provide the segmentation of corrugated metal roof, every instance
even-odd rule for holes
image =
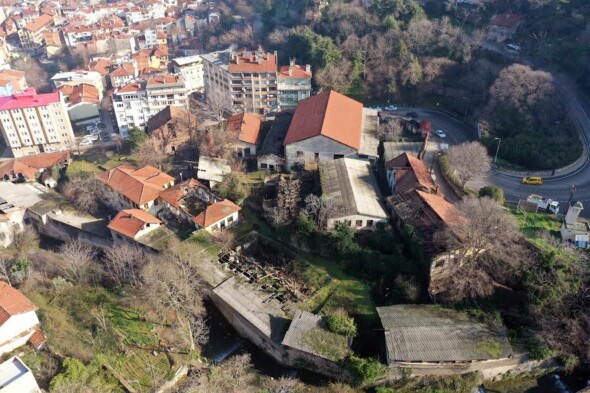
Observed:
[[[486,324],[474,321],[465,315],[455,311],[442,309],[434,306],[418,305],[397,305],[376,308],[385,331],[386,346],[390,362],[400,361],[407,362],[441,362],[464,361],[498,359],[510,357],[513,352],[503,327],[499,328],[491,327]]]
[[[331,199],[336,200],[342,204],[345,214],[352,214],[369,215],[386,219],[387,215],[383,206],[379,189],[374,175],[368,161],[346,158],[343,158],[321,163],[321,178],[322,194]]]

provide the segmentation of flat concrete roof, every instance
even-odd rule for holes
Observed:
[[[5,361],[4,363],[0,364],[0,391],[3,393],[31,393],[40,392],[40,391],[32,373],[28,367],[21,361],[21,359],[15,356]]]
[[[231,169],[226,160],[218,159],[205,156],[199,156],[197,178],[200,179],[218,182],[222,182],[224,174],[231,173]]]
[[[364,108],[363,113],[363,117],[360,148],[358,153],[373,157],[378,157],[378,153],[379,141],[376,135],[379,127],[379,120],[378,113],[374,110]]]
[[[212,291],[233,308],[265,335],[277,343],[281,343],[286,327],[290,322],[286,315],[281,309],[280,303],[272,297],[272,294],[253,289],[249,284],[240,281],[239,277],[233,276]]]
[[[5,200],[9,204],[17,208],[27,208],[32,206],[43,200],[42,199],[43,192],[33,186],[33,185],[24,183],[16,184],[6,181],[0,181],[0,198]]]

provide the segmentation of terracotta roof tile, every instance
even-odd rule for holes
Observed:
[[[320,135],[327,137],[355,149],[360,149],[363,107],[361,103],[334,91],[329,91],[308,98],[299,102],[284,141],[284,145],[308,139]]]
[[[73,86],[63,85],[58,89],[63,95],[69,97],[69,104],[72,105],[78,104],[83,102],[92,103],[97,103],[100,101],[99,96],[99,92],[97,88],[92,85],[83,83],[78,85]]]
[[[224,198],[224,200],[213,204],[208,206],[206,210],[197,215],[194,219],[196,223],[200,226],[205,228],[241,210],[239,206],[228,200]]]
[[[157,113],[148,120],[147,124],[148,134],[158,129],[172,121],[183,117],[186,113],[183,109],[176,107],[168,106]]]
[[[51,24],[53,24],[53,18],[51,15],[43,14],[33,21],[27,24],[24,28],[32,32],[38,31],[40,29]]]
[[[10,175],[13,173],[22,173],[27,179],[34,179],[40,169],[49,168],[57,164],[61,164],[69,162],[70,157],[69,152],[56,152],[54,153],[48,153],[24,157],[0,162],[0,177],[3,177],[5,174]]]
[[[268,73],[277,72],[277,57],[273,54],[267,53],[262,51],[262,55],[259,54],[257,62],[256,51],[251,51],[241,50],[243,51],[233,52],[228,66],[228,70],[230,73],[251,72],[261,72]]]
[[[156,199],[161,191],[164,190],[164,186],[174,182],[174,178],[162,172],[155,168],[148,166],[138,169],[131,165],[127,164],[123,164],[110,170],[97,175],[97,178],[139,206]]]
[[[12,316],[32,311],[36,311],[37,307],[25,296],[21,292],[4,282],[0,282],[0,324],[2,324]]]
[[[508,13],[503,13],[494,17],[490,22],[491,25],[495,25],[509,28],[513,28],[515,26],[523,20],[522,16],[516,14]]]
[[[307,72],[305,67],[300,65],[294,65],[293,67],[287,66],[281,66],[279,72],[279,78],[290,78],[307,79],[312,78],[312,72]],[[290,67],[292,71],[290,76],[289,71]]]
[[[200,187],[206,188],[207,187],[197,180],[193,179],[190,179],[183,182],[168,188],[160,193],[160,198],[167,202],[176,208],[180,208],[180,201],[184,198],[186,194],[184,190],[188,188],[189,189],[194,189]]]
[[[397,169],[396,176],[396,184],[395,189],[396,193],[408,191],[417,187],[421,186],[428,190],[432,191],[436,190],[436,186],[424,162],[407,153],[404,153],[399,156],[391,160],[385,164],[387,169]]]
[[[39,327],[40,326],[35,326],[35,331],[31,337],[29,338],[29,342],[32,347],[33,345],[33,348],[38,349],[42,347],[46,342],[46,338]]]
[[[252,144],[256,144],[258,139],[261,127],[261,119],[257,116],[251,113],[247,113],[243,112],[232,116],[227,121],[227,126],[229,131],[239,133],[239,139],[240,141]]]
[[[107,227],[112,230],[131,238],[134,238],[141,229],[147,224],[159,224],[162,222],[150,214],[149,213],[139,209],[127,209],[119,212],[110,222]]]
[[[463,216],[455,206],[446,200],[443,196],[416,190],[421,199],[432,209],[445,225],[450,226],[454,224],[463,217]]]

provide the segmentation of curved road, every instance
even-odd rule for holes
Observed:
[[[581,201],[587,208],[581,215],[590,218],[590,163],[588,159],[582,167],[571,173],[559,176],[545,177],[543,185],[526,185],[521,183],[522,177],[498,172],[494,169],[487,177],[471,182],[474,189],[487,184],[492,184],[503,188],[508,201],[515,201],[525,199],[532,193],[539,194],[559,201],[562,206],[560,212],[565,214],[565,205],[569,199],[572,186],[576,186],[575,200]],[[590,99],[576,88],[567,76],[561,74],[553,73],[569,113],[578,125],[587,146],[590,151]],[[462,120],[442,112],[432,110],[412,108],[399,108],[396,114],[403,114],[410,111],[415,112],[419,115],[419,119],[426,119],[432,121],[432,130],[443,129],[447,133],[446,143],[455,144],[477,139],[476,131]],[[439,142],[438,138],[433,133],[433,142]],[[523,62],[531,64],[530,60]],[[503,49],[496,48],[499,52]]]

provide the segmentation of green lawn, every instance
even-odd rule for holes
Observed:
[[[103,172],[97,167],[99,166],[88,161],[75,159],[68,165],[67,174],[70,179],[77,178],[86,178],[97,174]]]
[[[546,213],[537,213],[525,212],[518,210],[514,207],[509,207],[508,209],[513,215],[516,218],[518,226],[526,238],[533,240],[538,239],[539,232],[543,230],[547,230],[554,236],[559,237],[561,224],[554,216]]]

